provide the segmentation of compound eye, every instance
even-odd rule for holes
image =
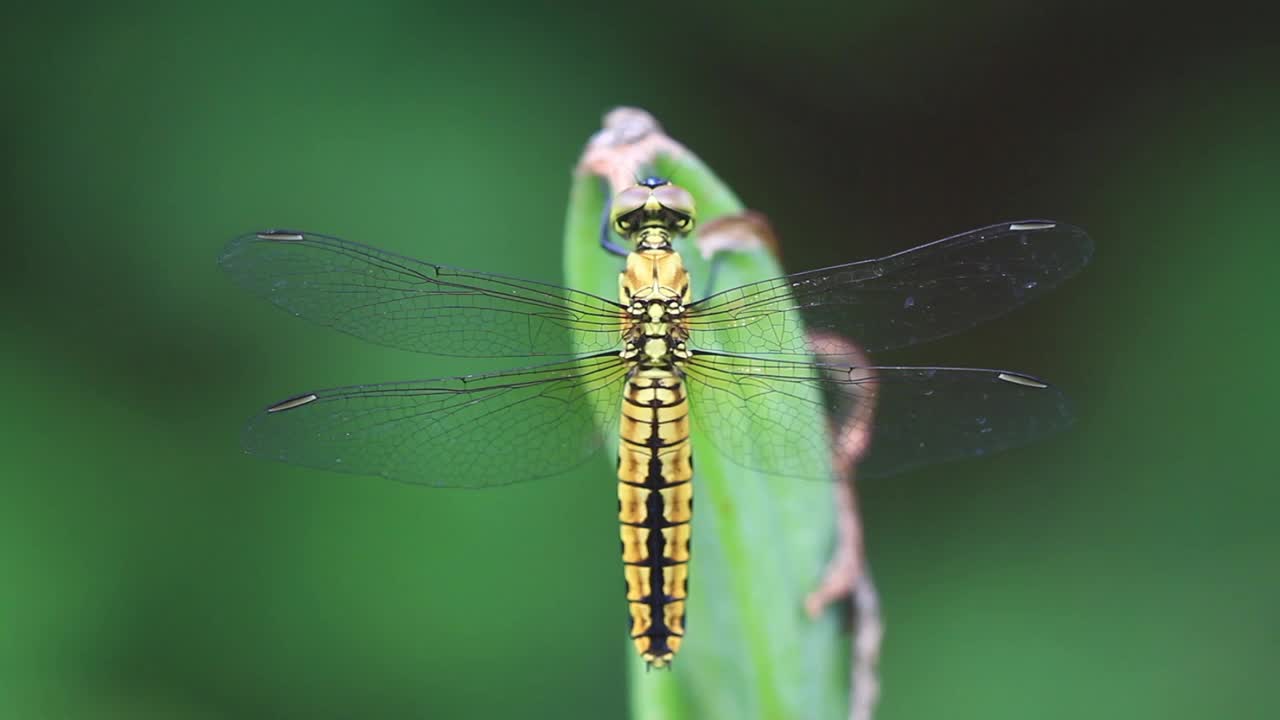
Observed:
[[[633,223],[625,218],[638,210],[642,209],[648,200],[650,192],[650,188],[639,186],[633,186],[618,194],[613,200],[610,213],[612,226],[622,232],[626,232],[633,227]]]
[[[686,221],[690,220],[695,214],[695,205],[692,195],[682,187],[669,184],[652,189],[653,197],[664,207],[682,216],[686,216]]]

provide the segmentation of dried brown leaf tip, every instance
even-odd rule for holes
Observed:
[[[637,183],[636,179],[660,157],[666,157],[678,163],[692,156],[688,149],[667,135],[654,116],[642,109],[631,107],[618,107],[605,114],[601,129],[590,138],[576,168],[576,173],[600,176],[608,181],[612,194],[617,194]]]
[[[859,384],[858,401],[854,403],[843,418],[831,418],[832,466],[838,480],[835,484],[835,504],[837,516],[837,544],[820,585],[806,598],[806,611],[814,618],[832,603],[847,598],[852,600],[855,629],[852,644],[852,659],[850,671],[850,720],[871,720],[880,690],[877,668],[884,632],[878,594],[865,554],[864,535],[857,499],[855,483],[857,466],[870,448],[878,389],[873,380]],[[870,368],[871,361],[861,347],[846,338],[828,333],[810,332],[810,346],[841,356],[851,365],[850,376],[872,377],[871,371],[856,368]]]
[[[753,210],[745,210],[739,213],[721,216],[703,224],[696,235],[695,242],[700,254],[706,259],[719,252],[728,251],[739,252],[765,249],[775,258],[781,258],[780,244],[772,226],[764,214]]]

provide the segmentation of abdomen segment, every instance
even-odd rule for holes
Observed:
[[[621,420],[618,475],[620,534],[633,643],[643,659],[653,667],[666,667],[679,649],[684,632],[692,506],[692,465],[688,423],[688,404],[682,378],[670,369],[644,369],[631,376],[626,387]]]

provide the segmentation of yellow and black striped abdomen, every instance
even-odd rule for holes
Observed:
[[[688,404],[683,379],[675,369],[649,368],[637,370],[628,380],[623,401],[619,452],[618,485],[622,548],[633,643],[644,660],[652,666],[666,667],[680,647],[684,631],[692,507],[692,460],[689,439]]]

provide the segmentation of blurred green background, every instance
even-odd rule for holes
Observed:
[[[791,270],[874,255],[1002,219],[1044,215],[1088,227],[1099,247],[1094,265],[1051,298],[974,332],[905,354],[903,359],[1020,368],[1068,387],[1081,417],[1074,431],[986,461],[930,469],[861,488],[871,554],[888,620],[880,718],[1273,718],[1280,644],[1274,360],[1280,345],[1271,280],[1280,254],[1280,49],[1262,18],[1145,7],[1080,10],[1075,5],[864,3],[831,15],[824,1],[786,4],[614,5],[598,2],[351,6],[226,4],[205,12],[134,3],[9,12],[3,28],[6,231],[0,309],[4,330],[0,497],[0,716],[85,718],[622,717],[625,649],[610,461],[562,478],[486,492],[441,491],[268,464],[239,454],[238,427],[261,405],[309,387],[454,374],[497,366],[390,352],[292,319],[233,287],[213,261],[232,234],[278,224],[327,231],[430,260],[556,281],[569,170],[603,111],[621,102],[647,107],[779,228]]]

